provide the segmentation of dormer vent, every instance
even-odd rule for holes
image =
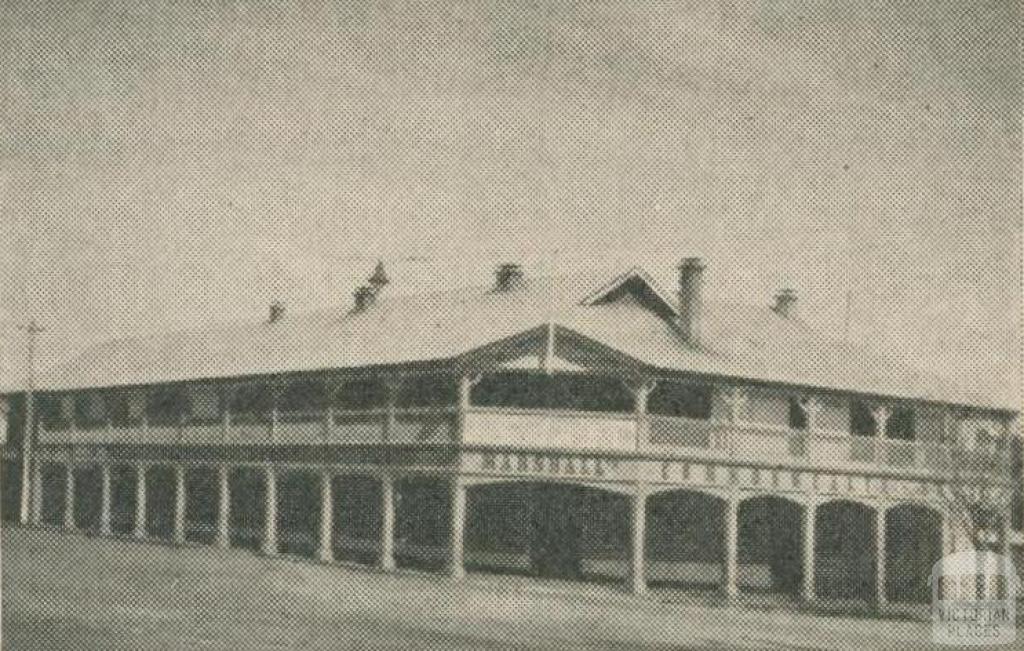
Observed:
[[[378,261],[373,273],[368,280],[371,287],[376,291],[380,291],[385,285],[389,284],[390,281],[387,275],[382,261]]]

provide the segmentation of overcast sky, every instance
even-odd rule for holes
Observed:
[[[292,311],[346,301],[378,257],[388,263],[397,293],[452,283],[484,283],[496,262],[518,259],[533,273],[642,264],[670,285],[674,261],[693,254],[707,257],[713,298],[766,303],[780,285],[796,287],[805,320],[841,335],[848,291],[851,337],[1012,399],[1021,385],[1021,3],[972,1],[752,2],[219,2],[3,0],[0,17],[0,319],[20,321],[34,315],[48,328],[42,339],[44,361],[67,356],[93,340],[239,318],[263,318],[270,298],[278,295]],[[24,340],[9,326],[0,326],[0,370],[7,384],[22,379]]]

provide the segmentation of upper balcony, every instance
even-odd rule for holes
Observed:
[[[460,445],[473,448],[591,453],[633,457],[682,458],[892,474],[939,475],[990,468],[1002,456],[994,445],[954,446],[962,427],[945,411],[861,403],[833,396],[791,395],[782,390],[668,381],[642,382],[580,374],[552,375],[505,371],[472,378],[443,375],[350,378],[327,381],[322,378],[236,384],[199,384],[70,396],[41,403],[40,444],[237,446],[384,445]]]

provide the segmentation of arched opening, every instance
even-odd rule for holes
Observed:
[[[197,467],[187,469],[185,475],[185,492],[186,500],[185,523],[185,534],[186,540],[208,544],[212,544],[216,536],[216,531],[219,485],[216,471],[208,467]]]
[[[683,588],[717,589],[722,583],[725,549],[725,503],[722,499],[698,492],[678,490],[650,495],[646,505],[646,578],[650,584]]]
[[[158,539],[169,540],[173,539],[176,492],[176,481],[173,468],[166,466],[152,466],[146,472],[146,529],[148,536]]]
[[[135,521],[137,479],[137,471],[131,466],[114,466],[111,470],[111,529],[113,533],[125,535],[130,534],[134,529]]]
[[[335,478],[332,482],[334,534],[332,538],[334,555],[336,559],[372,565],[380,560],[380,541],[383,517],[381,509],[382,501],[382,487],[380,481],[369,477],[359,476],[344,476]]]
[[[100,468],[93,466],[89,467],[78,467],[74,469],[75,486],[73,519],[76,528],[84,531],[99,532],[102,503],[102,480]]]
[[[929,603],[931,599],[930,574],[933,566],[942,556],[942,516],[932,508],[915,505],[900,505],[890,509],[886,514],[886,534],[885,538],[886,562],[886,586],[887,598],[893,602]]]
[[[584,486],[538,482],[474,485],[467,490],[465,538],[465,563],[468,569],[572,579],[597,580],[621,580],[627,576],[629,547],[629,504],[625,496]]]
[[[40,518],[42,523],[58,527],[63,526],[64,518],[66,494],[66,465],[54,463],[43,463],[40,468],[41,480],[41,493]]]
[[[451,492],[447,481],[429,478],[410,478],[396,481],[394,486],[395,506],[395,564],[400,567],[413,567],[421,569],[436,570],[443,568],[448,558],[451,538],[450,516],[451,510]]]
[[[232,469],[229,475],[230,513],[230,542],[232,546],[255,550],[259,550],[264,535],[266,486],[263,473],[255,468],[240,467]]]
[[[316,553],[319,539],[318,534],[320,497],[319,492],[319,478],[311,473],[299,472],[288,472],[278,475],[277,492],[277,532],[279,552],[311,557]]]
[[[825,598],[874,600],[875,592],[876,562],[876,523],[873,509],[860,503],[845,501],[833,501],[817,507],[815,531],[815,595]]]
[[[753,592],[799,595],[803,573],[803,509],[796,503],[787,499],[771,496],[761,496],[740,502],[738,512],[738,584],[741,589]]]

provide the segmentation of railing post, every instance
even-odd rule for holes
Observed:
[[[32,507],[32,522],[36,527],[41,524],[43,501],[42,460],[37,457],[34,460],[32,470],[32,479],[33,483],[31,507]]]

